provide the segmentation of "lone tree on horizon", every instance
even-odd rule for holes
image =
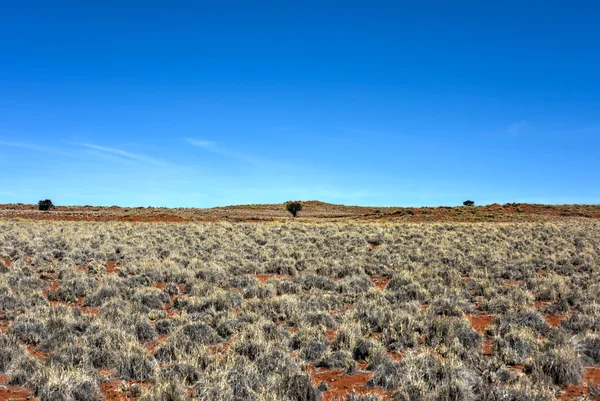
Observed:
[[[49,211],[49,210],[54,208],[54,206],[51,200],[49,199],[44,199],[46,200],[41,200],[38,202],[38,206],[39,210],[44,211]]]
[[[475,202],[471,200],[467,200],[463,202],[463,205],[466,206],[474,206]]]
[[[294,218],[297,217],[297,213],[302,210],[302,205],[300,202],[296,201],[289,201],[285,203],[286,210],[293,215]]]

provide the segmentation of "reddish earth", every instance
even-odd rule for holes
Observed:
[[[25,389],[21,387],[17,386],[6,385],[8,377],[6,375],[0,374],[0,401],[21,401],[30,400],[34,401],[38,399],[33,397],[33,391]]]
[[[507,280],[502,283],[506,286],[516,286],[521,284],[522,282],[522,280],[513,281]]]
[[[368,363],[364,362],[356,362],[356,369],[360,371],[366,370],[369,365]]]
[[[379,276],[374,276],[370,277],[370,279],[376,286],[376,287],[380,289],[384,289],[387,285],[390,280],[391,279]]]
[[[6,266],[6,267],[10,267],[11,265],[11,261],[9,259],[1,258],[0,257],[0,262]]]
[[[35,346],[32,345],[27,347],[28,351],[30,355],[37,359],[46,359],[49,357],[49,353],[45,352],[38,351],[36,346]]]
[[[482,354],[485,355],[493,355],[493,347],[494,341],[491,339],[487,338],[483,340],[482,349]]]
[[[491,324],[494,317],[493,315],[477,315],[465,314],[470,321],[472,328],[481,334],[485,334],[486,328]]]
[[[384,399],[390,399],[393,392],[387,392],[380,388],[368,387],[367,384],[373,374],[372,372],[360,372],[350,375],[346,375],[340,370],[326,370],[313,372],[312,376],[314,384],[317,385],[322,382],[326,383],[328,387],[327,391],[323,393],[322,401],[330,401],[342,399],[348,394],[353,393],[362,395],[367,394],[376,394],[380,396]]]
[[[588,392],[586,386],[576,385],[569,385],[561,390],[561,394],[556,398],[559,400],[575,400],[580,399],[586,397]]]
[[[600,366],[592,366],[584,368],[584,382],[588,384],[599,385],[600,385]]]
[[[524,366],[522,365],[507,365],[508,368],[518,372],[522,372],[524,368]]]
[[[550,301],[541,301],[538,300],[534,301],[534,306],[539,309],[552,304],[552,302]]]
[[[81,310],[84,314],[97,315],[99,314],[99,308],[93,307],[80,307]]]
[[[106,401],[115,401],[128,400],[126,401],[138,400],[138,397],[136,397],[132,394],[131,387],[132,385],[136,384],[142,387],[147,387],[151,384],[137,381],[132,381],[124,383],[120,381],[116,380],[111,380],[110,382],[101,384],[100,387],[101,392],[104,394]]]
[[[369,243],[367,243],[369,247],[373,250],[377,249],[380,246],[375,244]]]
[[[159,346],[165,342],[167,338],[167,335],[162,334],[164,335],[159,335],[159,336],[156,340],[152,341],[149,341],[146,345],[146,349],[153,354],[155,354]]]
[[[547,315],[546,314],[545,319],[549,326],[554,327],[558,327],[560,324],[560,322],[568,317],[568,315]]]
[[[337,330],[325,330],[325,335],[330,342],[335,340],[336,334],[337,334]]]
[[[111,261],[106,264],[106,271],[109,275],[110,274],[118,273],[120,271],[116,268],[121,265],[114,261]]]
[[[391,356],[394,361],[399,361],[403,359],[404,358],[404,354],[395,352],[389,352],[388,354]]]
[[[270,274],[253,274],[252,277],[256,278],[259,282],[259,284],[263,284],[270,279],[294,279],[295,277],[290,275]]]
[[[10,320],[9,322],[6,318],[6,314],[4,312],[0,312],[0,333],[4,332],[6,330],[10,327]]]
[[[565,219],[581,218],[596,219],[600,218],[600,205],[563,205],[513,204],[466,207],[432,207],[412,208],[390,207],[381,208],[337,205],[316,201],[304,201],[302,213],[297,220],[338,220],[342,219],[365,220],[389,220],[401,222],[453,221],[458,222],[545,221],[556,219]],[[39,211],[36,204],[0,204],[0,218],[11,219],[80,221],[164,222],[189,222],[193,221],[212,222],[222,221],[255,223],[278,220],[291,220],[290,216],[281,204],[243,205],[220,207],[209,209],[180,208],[176,209],[158,208],[136,208],[77,206],[59,206],[48,212]]]
[[[595,366],[591,367],[584,367],[584,376],[583,385],[570,385],[562,389],[559,397],[557,398],[560,400],[574,400],[583,398],[587,400],[588,392],[588,385],[600,385],[600,366]],[[596,397],[590,400],[600,400],[600,397]]]

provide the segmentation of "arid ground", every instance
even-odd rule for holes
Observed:
[[[470,207],[371,207],[338,205],[315,201],[305,201],[298,219],[313,221],[344,221],[379,220],[389,222],[416,222],[443,221],[472,222],[485,221],[489,222],[522,221],[544,221],[565,217],[600,218],[600,205],[576,205],[500,204]],[[0,219],[64,220],[69,221],[109,221],[154,222],[227,221],[236,222],[240,221],[255,222],[288,220],[290,216],[282,204],[245,205],[209,208],[174,208],[132,207],[58,206],[50,212],[38,211],[38,205],[26,204],[0,204]]]
[[[351,401],[398,400],[600,400],[600,206],[553,206],[517,204],[451,208],[382,208],[348,207],[307,201],[299,218],[292,219],[280,204],[206,209],[61,207],[49,212],[37,211],[33,205],[0,205],[0,400],[80,401],[115,400],[173,401],[182,400],[346,400]]]

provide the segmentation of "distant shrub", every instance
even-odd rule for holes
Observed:
[[[44,211],[49,211],[49,210],[54,208],[54,206],[51,200],[50,199],[46,199],[44,200],[40,200],[38,203],[39,210]]]
[[[296,201],[290,201],[285,203],[286,210],[294,216],[292,217],[297,217],[298,211],[299,213],[302,209],[302,205],[300,202]]]
[[[463,205],[466,206],[474,206],[475,202],[471,200],[467,200],[463,202]]]

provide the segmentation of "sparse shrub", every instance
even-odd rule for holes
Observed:
[[[91,295],[86,297],[84,302],[86,306],[94,307],[101,306],[105,302],[110,299],[118,296],[119,289],[109,284],[103,285]]]
[[[286,209],[293,217],[297,217],[298,212],[302,211],[303,206],[300,202],[296,201],[290,201],[285,203],[285,207]]]
[[[162,309],[166,303],[169,303],[170,301],[168,294],[158,289],[154,288],[145,288],[139,291],[133,296],[138,299],[141,305],[151,309]]]
[[[471,200],[467,200],[463,202],[463,205],[466,206],[474,206],[475,202]]]
[[[592,329],[598,331],[600,330],[600,322],[598,318],[581,313],[574,313],[567,318],[561,321],[560,327],[573,333],[584,333]]]
[[[188,401],[190,398],[187,389],[180,381],[172,380],[163,380],[156,381],[148,390],[144,391],[139,401]]]
[[[537,341],[537,335],[532,329],[520,327],[511,327],[505,329],[504,333],[495,339],[494,348],[496,353],[505,363],[510,364],[522,365],[528,360],[536,355],[539,349],[539,345]]]
[[[548,351],[538,359],[534,360],[536,365],[542,373],[546,375],[557,385],[563,387],[572,384],[576,384],[580,383],[583,377],[583,365],[576,351],[566,347],[558,347]]]
[[[357,361],[365,361],[369,360],[377,354],[381,347],[375,342],[371,340],[365,339],[360,339],[357,343],[353,351],[353,358]]]
[[[355,361],[352,356],[351,352],[346,350],[347,351],[339,351],[329,352],[325,354],[322,358],[316,365],[318,367],[322,367],[332,369],[341,369],[348,373],[355,371]]]
[[[345,396],[344,401],[381,401],[382,399],[379,395],[375,394],[367,394],[361,395],[354,393],[352,393]]]
[[[446,294],[434,299],[431,303],[431,305],[428,311],[434,315],[450,317],[459,317],[463,316],[465,312],[469,312],[471,308],[469,302],[462,298],[460,294]]]
[[[341,280],[337,283],[337,291],[344,294],[363,294],[367,292],[372,288],[374,288],[374,284],[370,281],[368,277],[364,276],[352,276],[346,277]]]
[[[508,400],[521,401],[555,401],[554,391],[550,388],[527,382],[517,382],[516,384],[507,386],[503,384],[495,386],[485,387],[482,399],[484,401],[504,401]]]
[[[184,338],[192,343],[197,344],[212,344],[220,342],[220,338],[214,329],[202,323],[191,323],[186,325],[181,328],[181,333]]]
[[[135,330],[136,336],[139,341],[144,341],[151,340],[155,339],[158,335],[157,330],[148,322],[144,320],[136,323],[135,326]]]
[[[48,211],[55,208],[53,207],[55,207],[50,199],[46,199],[44,200],[40,200],[38,203],[38,209],[41,211]]]
[[[392,360],[389,358],[382,359],[375,367],[375,373],[369,383],[371,385],[381,387],[386,390],[394,390],[398,388],[403,381],[400,365]]]
[[[375,374],[371,380],[371,384],[381,384],[383,388],[390,390],[396,389],[402,384],[404,396],[410,399],[429,399],[438,401],[447,400],[476,400],[481,387],[481,382],[474,372],[465,367],[461,362],[451,357],[441,358],[429,353],[410,354],[398,363],[387,362],[377,367]]]
[[[581,351],[584,356],[594,365],[600,365],[600,335],[596,334],[590,334],[581,340]]]
[[[155,325],[155,329],[158,334],[161,335],[169,334],[171,331],[171,327],[172,325],[170,320],[164,319],[160,319],[162,320],[157,321]]]
[[[52,367],[48,367],[41,370],[34,375],[31,381],[32,386],[40,401],[101,401],[105,399],[101,392],[96,380],[92,375],[85,371],[74,369],[57,369]]]
[[[161,373],[162,377],[163,377],[169,381],[180,381],[186,384],[192,384],[196,382],[202,378],[202,373],[200,368],[190,363],[184,362],[168,365],[162,369]]]
[[[0,334],[0,373],[5,372],[9,367],[12,361],[24,354],[25,352],[18,342],[14,337],[8,336],[5,334]]]
[[[132,345],[129,345],[123,349],[119,355],[117,370],[119,377],[124,380],[134,380],[149,381],[153,376],[158,363],[148,354],[146,350],[140,347]]]
[[[319,391],[313,384],[310,376],[302,374],[292,374],[283,378],[281,385],[281,389],[280,391],[281,395],[292,401],[318,401],[322,398]]]
[[[512,326],[517,326],[531,329],[541,334],[548,332],[549,327],[543,316],[537,311],[532,309],[517,313],[508,315],[507,315],[499,319],[498,326],[500,333],[502,334],[507,330],[512,330]]]
[[[265,272],[268,273],[273,274],[292,275],[296,275],[297,273],[294,260],[289,258],[284,258],[278,257],[271,260],[265,264]]]
[[[456,342],[466,349],[472,351],[481,347],[482,341],[482,335],[472,329],[468,321],[464,320],[448,320],[441,318],[434,318],[430,323],[426,338],[426,344],[434,348],[442,344],[451,348],[455,346]]]
[[[8,384],[13,385],[22,386],[26,384],[31,378],[37,372],[42,368],[41,362],[27,354],[20,354],[11,364],[8,374],[9,377]]]
[[[24,319],[16,321],[10,329],[10,332],[20,341],[26,344],[31,345],[35,345],[39,344],[42,340],[46,338],[47,334],[46,329],[43,323],[34,321],[30,321]]]
[[[321,358],[327,348],[327,344],[323,342],[317,341],[309,341],[300,351],[300,356],[304,359],[308,361],[315,361]]]
[[[307,274],[301,276],[299,280],[304,290],[308,291],[313,288],[316,288],[321,290],[330,291],[335,289],[335,284],[332,280],[327,277],[325,277],[313,274]]]
[[[306,321],[312,326],[319,326],[329,330],[335,329],[336,323],[334,319],[330,315],[326,313],[311,313],[306,316]]]
[[[299,369],[299,364],[297,359],[291,357],[288,352],[278,349],[272,349],[262,354],[256,361],[256,365],[260,374],[266,376],[274,372],[276,372],[284,376],[288,376],[296,373]]]

